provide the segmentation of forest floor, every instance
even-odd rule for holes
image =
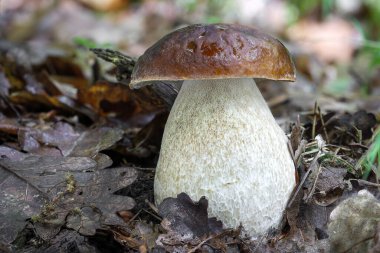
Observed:
[[[208,216],[206,200],[192,200],[185,194],[180,195],[163,208],[154,206],[153,182],[163,131],[171,107],[148,87],[132,91],[127,85],[136,57],[161,36],[184,22],[180,11],[171,16],[172,6],[155,1],[151,1],[112,16],[102,15],[73,1],[48,3],[32,1],[24,6],[15,6],[1,13],[0,20],[1,35],[0,40],[0,252],[267,252],[380,252],[380,181],[380,71],[378,65],[380,47],[367,41],[365,46],[345,45],[340,40],[325,44],[314,43],[309,51],[300,45],[299,36],[305,39],[308,31],[334,37],[338,31],[357,40],[363,39],[349,23],[339,16],[319,22],[301,20],[278,36],[284,37],[297,69],[297,82],[282,84],[261,79],[258,85],[277,121],[289,137],[293,159],[297,169],[298,183],[284,216],[284,226],[258,238],[247,237],[241,230],[224,227],[218,220]],[[118,67],[97,57],[89,48],[110,48],[132,57],[125,67],[123,81],[117,80]]]

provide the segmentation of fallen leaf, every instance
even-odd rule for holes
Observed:
[[[92,107],[94,111],[103,116],[109,116],[122,118],[127,119],[133,116],[138,114],[157,111],[157,109],[154,105],[150,105],[146,103],[140,103],[137,99],[137,94],[143,93],[143,91],[137,90],[131,90],[128,86],[115,83],[103,82],[98,82],[86,90],[80,91],[78,95],[78,98],[81,103],[86,104]],[[149,100],[149,96],[145,96],[145,100]]]
[[[26,224],[26,220],[37,213],[48,198],[42,194],[39,190],[29,183],[16,175],[11,170],[5,169],[0,163],[0,244],[9,245],[16,237],[19,231],[23,229]],[[0,159],[4,159],[4,157],[17,161],[24,159],[27,155],[12,149],[0,145]]]
[[[123,130],[116,128],[104,127],[100,127],[102,128],[97,128],[88,130],[81,134],[79,138],[75,142],[70,151],[64,153],[65,156],[82,156],[91,157],[95,155],[99,152],[110,147],[122,138],[123,134]]]
[[[76,132],[72,126],[64,122],[58,122],[51,126],[44,124],[44,129],[33,128],[23,128],[18,132],[20,145],[22,149],[31,153],[35,153],[40,148],[40,144],[47,146],[51,146],[56,147],[60,150],[63,155],[68,153],[72,149],[73,143],[80,137],[80,133]]]
[[[326,167],[328,168],[323,168],[321,172],[318,176],[318,179],[316,183],[316,187],[317,191],[321,191],[328,192],[333,190],[337,188],[343,188],[344,186],[344,179],[347,174],[347,172],[346,168],[342,168]]]
[[[88,207],[90,206],[85,206],[81,208],[70,212],[67,216],[66,221],[66,226],[77,231],[82,235],[87,236],[91,236],[95,234],[96,233],[96,229],[100,227],[99,225],[101,222],[101,212],[99,212],[96,208]]]
[[[180,193],[182,194],[177,195],[177,198],[168,198],[163,201],[158,207],[159,213],[160,216],[167,220],[167,224],[166,229],[168,229],[172,232],[177,233],[180,235],[192,238],[196,237],[201,238],[209,234],[210,229],[208,225],[208,215],[207,210],[208,206],[208,202],[206,198],[202,198],[197,202],[193,202],[189,196],[184,193]]]
[[[91,245],[87,237],[85,237],[77,233],[76,231],[67,229],[62,229],[55,237],[51,239],[49,245],[45,245],[40,248],[41,252],[53,253],[56,252],[70,252],[84,252],[82,253],[99,252],[94,245]]]
[[[77,228],[79,232],[83,232],[84,234],[93,233],[104,224],[119,225],[124,222],[117,216],[116,212],[120,210],[128,210],[134,207],[135,203],[133,199],[125,196],[113,195],[114,192],[129,185],[136,179],[137,175],[136,171],[131,168],[120,168],[98,169],[96,161],[90,158],[84,157],[51,157],[47,156],[23,155],[6,148],[0,148],[3,152],[0,161],[0,173],[11,173],[11,177],[6,177],[9,183],[15,183],[11,179],[21,180],[23,188],[19,192],[24,193],[27,185],[35,189],[34,196],[44,196],[45,203],[41,211],[37,210],[41,208],[41,201],[35,201],[38,205],[25,219],[35,215],[34,222],[34,227],[38,235],[45,240],[51,239],[57,235],[62,227],[66,222],[66,217],[73,216],[69,219],[71,228]],[[96,217],[96,215],[91,213],[87,207],[91,207],[99,213],[100,218],[89,221],[89,217]],[[9,184],[3,184],[2,187],[7,187],[4,192],[10,196],[13,196]],[[21,228],[15,226],[11,231],[17,231]],[[24,205],[25,199],[18,199]],[[75,214],[83,212],[83,215],[73,215]],[[3,210],[9,212],[9,208]],[[4,204],[8,204],[7,200]]]

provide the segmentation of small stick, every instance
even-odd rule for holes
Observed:
[[[136,170],[144,171],[148,171],[152,172],[155,171],[155,168],[149,168],[135,167]]]
[[[210,236],[201,242],[195,247],[192,249],[188,251],[188,253],[192,253],[199,249],[201,247],[208,241],[213,238],[217,236],[217,235],[215,236]]]
[[[133,221],[135,220],[137,216],[141,213],[142,209],[140,209],[126,224],[128,225]]]
[[[326,128],[322,113],[321,112],[320,106],[318,104],[317,109],[318,107],[318,112],[321,122],[325,136],[327,144],[328,143],[330,143]]]
[[[293,161],[294,165],[296,166],[295,152],[294,154],[294,152],[290,141],[287,142],[288,150],[289,151]]]
[[[149,201],[150,200],[145,199],[145,203],[148,204],[148,205],[154,212],[158,214],[159,212],[157,207]]]
[[[160,221],[164,220],[163,219],[157,215],[156,215],[153,213],[145,209],[142,210],[154,217]]]
[[[376,187],[380,187],[380,184],[371,182],[365,180],[359,179],[351,179],[348,181],[356,181],[360,184],[370,186]]]
[[[318,160],[321,155],[321,154],[320,150],[317,155],[316,155],[304,176],[301,181],[293,195],[290,201],[288,202],[287,207],[288,209],[291,206],[299,192],[306,180],[310,173],[314,167]]]
[[[316,138],[315,137],[315,133],[316,129],[315,130],[316,126],[316,115],[317,117],[316,113],[318,112],[316,112],[317,108],[316,110],[317,106],[317,102],[316,100],[314,107],[313,114],[313,118],[312,133],[312,139]]]
[[[314,194],[316,188],[316,184],[318,180],[319,176],[321,172],[321,170],[322,164],[319,164],[318,168],[318,172],[315,180],[314,180],[312,188],[311,188],[310,192],[307,197],[305,201],[307,203],[308,203]]]

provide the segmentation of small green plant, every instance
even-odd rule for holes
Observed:
[[[75,44],[82,47],[89,48],[112,48],[112,44],[108,43],[98,43],[91,39],[82,37],[74,37],[73,40],[74,44]]]
[[[360,47],[355,58],[356,64],[359,68],[361,73],[365,73],[364,75],[362,74],[361,78],[360,78],[362,82],[360,86],[360,93],[362,96],[366,96],[370,95],[371,78],[370,77],[373,76],[378,69],[380,65],[380,42],[373,40],[369,39],[371,38],[373,39],[373,36],[369,35],[368,30],[368,26],[363,25],[359,20],[353,20],[352,23],[360,34],[361,39],[360,40]],[[364,76],[368,76],[369,78],[365,78]],[[364,68],[360,66],[365,66]]]
[[[334,6],[335,4],[335,0],[322,0],[321,6],[322,8],[322,12],[323,18],[325,18],[330,15],[333,11]]]
[[[357,167],[361,167],[362,169],[362,175],[363,179],[367,179],[371,171],[373,171],[376,175],[377,181],[379,181],[380,171],[380,127],[378,127],[373,136],[372,143],[366,153],[362,156],[357,165]]]

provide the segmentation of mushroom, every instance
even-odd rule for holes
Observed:
[[[173,197],[184,191],[195,200],[203,196],[208,197],[210,214],[222,220],[226,226],[237,227],[241,224],[249,235],[259,235],[264,233],[270,228],[279,226],[286,205],[295,185],[295,168],[288,149],[286,136],[276,122],[258,88],[252,78],[261,78],[291,81],[295,81],[295,68],[287,50],[277,39],[255,29],[239,25],[221,24],[193,25],[175,31],[165,36],[147,50],[138,60],[132,73],[131,88],[137,88],[159,80],[183,80],[183,84],[171,110],[165,128],[155,177],[154,188],[155,200],[158,205],[166,197]]]

